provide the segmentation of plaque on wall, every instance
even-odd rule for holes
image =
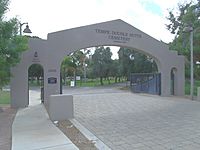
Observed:
[[[53,77],[49,77],[51,78],[48,78],[48,84],[56,84],[57,82],[57,78]]]

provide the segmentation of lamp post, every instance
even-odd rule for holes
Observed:
[[[22,35],[22,30],[22,26],[26,24],[26,27],[23,31],[25,33],[32,33],[29,27],[27,22],[25,23],[20,23],[20,35]]]
[[[133,53],[129,55],[129,59],[132,61],[136,60],[135,59],[135,57]],[[131,68],[129,68],[130,72],[129,73],[129,79],[131,82]],[[127,78],[126,87],[128,87],[128,80]],[[123,52],[124,52],[124,51],[123,50]],[[130,82],[130,84],[131,84],[131,83]]]
[[[190,96],[193,101],[193,97],[194,85],[194,76],[193,69],[194,71],[193,64],[193,29],[192,25],[188,25],[190,26],[186,26],[183,30],[185,32],[190,32],[190,69],[191,67],[190,76]]]

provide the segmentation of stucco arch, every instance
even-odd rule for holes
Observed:
[[[29,50],[25,51],[21,56],[21,60],[19,64],[11,69],[12,76],[11,81],[11,106],[14,107],[27,107],[29,104],[28,81],[28,70],[30,66],[34,64],[38,64],[42,66],[43,67],[43,71],[45,75],[46,70],[45,57],[45,40],[37,39],[30,39],[29,44]],[[36,55],[36,51],[37,53],[37,57],[35,57]],[[44,80],[46,79],[44,75]],[[39,50],[37,49],[40,48]]]
[[[20,69],[23,70],[27,68],[23,67],[24,62],[33,61],[34,53],[38,52],[40,59],[39,61],[43,64],[44,68],[44,79],[45,95],[45,99],[48,100],[49,95],[55,94],[59,94],[60,90],[60,65],[62,60],[64,56],[81,49],[96,46],[104,46],[108,45],[124,47],[135,49],[140,52],[148,55],[155,59],[157,64],[158,70],[161,74],[161,96],[170,96],[170,75],[172,67],[178,68],[177,74],[179,78],[177,79],[177,83],[178,87],[176,93],[178,96],[184,95],[184,90],[183,90],[185,78],[184,77],[184,57],[177,55],[177,53],[173,51],[170,51],[167,45],[153,38],[148,35],[125,22],[121,20],[113,20],[115,21],[110,21],[67,30],[60,31],[48,34],[47,40],[35,39],[30,39],[29,43],[30,47],[28,51],[26,51],[21,63],[17,66],[13,72],[14,76],[12,80],[16,80],[18,76],[19,72],[16,72]],[[48,84],[48,79],[52,77],[57,78],[56,83],[52,84]],[[10,85],[13,87],[16,85],[12,84]],[[23,104],[19,104],[19,105],[23,107]],[[14,99],[12,94],[11,93],[12,99]],[[14,97],[18,99],[20,97]],[[47,104],[47,101],[44,102]]]

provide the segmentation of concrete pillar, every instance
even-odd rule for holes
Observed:
[[[170,96],[171,95],[170,88],[170,82],[171,78],[170,80],[171,74],[170,69],[168,69],[165,67],[163,67],[161,71],[161,96]]]
[[[59,64],[55,64],[58,62],[55,61],[53,65],[53,63],[46,68],[49,68],[45,71],[44,78],[44,88],[45,96],[44,94],[45,99],[44,103],[48,108],[48,100],[49,100],[51,95],[55,95],[60,94],[60,68]]]
[[[184,67],[179,67],[177,70],[177,75],[175,79],[178,80],[176,82],[175,95],[178,96],[184,96],[185,94],[185,72],[184,74],[185,70]]]
[[[48,110],[49,116],[52,121],[60,121],[74,118],[74,113],[73,100],[73,96],[71,95],[51,95],[49,100],[48,103],[49,103],[48,106]]]
[[[19,65],[11,69],[11,72],[13,76],[11,79],[10,88],[11,86],[11,107],[16,108],[20,108],[27,107],[29,105],[29,101],[28,99],[29,95],[28,90],[28,73],[27,68],[25,68],[22,66]]]

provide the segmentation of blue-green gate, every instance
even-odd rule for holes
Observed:
[[[152,94],[161,95],[161,73],[132,73],[130,76],[130,87],[132,92],[137,93],[147,93]]]

